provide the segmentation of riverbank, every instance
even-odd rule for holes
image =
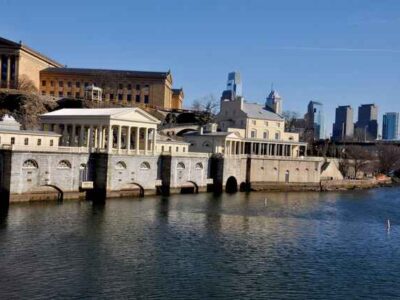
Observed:
[[[379,180],[374,178],[370,179],[361,179],[353,180],[355,179],[335,180],[324,180],[319,183],[289,183],[267,182],[255,182],[251,184],[251,191],[279,191],[283,192],[292,191],[294,192],[299,191],[334,191],[347,190],[364,189],[368,189],[375,188],[383,186],[390,186],[394,184],[391,179]]]

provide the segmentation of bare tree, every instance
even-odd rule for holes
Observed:
[[[378,168],[379,172],[381,172],[388,175],[392,172],[397,171],[400,167],[400,149],[398,146],[392,145],[388,145],[379,144],[377,147]]]
[[[33,94],[37,94],[38,93],[38,89],[36,87],[34,83],[27,75],[23,74],[20,76],[19,77],[17,86],[17,90],[24,92]]]
[[[375,158],[371,152],[361,146],[355,145],[349,145],[344,148],[338,167],[346,171],[345,175],[356,178],[362,172],[373,172],[375,167],[374,164]],[[353,172],[350,171],[353,170]]]
[[[297,112],[291,111],[284,111],[282,114],[282,115],[285,120],[285,130],[288,131],[292,131],[294,130],[296,126],[296,122],[299,118],[299,114]]]
[[[212,122],[214,122],[216,113],[217,113],[218,108],[219,104],[215,97],[211,94],[208,95],[194,100],[192,104],[191,109],[197,112],[198,112],[197,119],[200,125],[203,125]]]

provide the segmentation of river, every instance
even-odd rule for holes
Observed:
[[[0,216],[0,299],[84,298],[101,299],[120,298],[205,299],[212,298],[235,299],[391,299],[400,297],[400,188],[382,188],[373,190],[335,193],[241,193],[217,196],[211,194],[179,195],[168,197],[148,197],[141,199],[111,199],[102,205],[83,201],[74,201],[13,204]],[[391,231],[386,230],[386,219],[391,219]]]

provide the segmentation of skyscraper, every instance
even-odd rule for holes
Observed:
[[[338,106],[336,109],[335,119],[335,123],[333,125],[332,139],[339,141],[341,140],[352,139],[353,137],[354,131],[353,114],[353,110],[351,106]]]
[[[306,127],[307,125],[306,131],[311,133],[314,140],[324,139],[325,137],[324,116],[323,111],[323,107],[322,103],[314,101],[310,101],[308,105],[307,113],[306,118]]]
[[[242,97],[242,86],[241,77],[239,72],[232,72],[228,74],[227,86],[226,90],[223,91],[222,95],[221,100],[227,100],[225,99],[234,100],[238,96]]]
[[[272,89],[267,98],[265,107],[268,108],[274,112],[281,115],[282,113],[282,99],[278,93],[273,89]]]
[[[378,114],[378,107],[374,104],[364,104],[358,107],[358,120],[355,125],[356,129],[356,138],[359,140],[376,140],[378,132],[378,124],[377,120]]]
[[[399,139],[399,113],[397,112],[388,112],[383,115],[382,137],[382,139],[387,140],[395,140]]]

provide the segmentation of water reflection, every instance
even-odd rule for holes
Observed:
[[[397,276],[400,264],[396,258],[400,252],[399,231],[400,209],[396,200],[400,197],[400,189],[382,189],[366,192],[324,193],[261,193],[178,195],[170,197],[151,197],[143,199],[114,199],[104,203],[65,201],[61,204],[47,202],[12,205],[0,214],[0,298],[161,298],[204,299],[213,297],[224,298],[263,298],[286,299],[310,298],[317,299],[360,298],[389,298],[400,294],[400,280]],[[388,235],[384,224],[389,217],[393,228]]]

